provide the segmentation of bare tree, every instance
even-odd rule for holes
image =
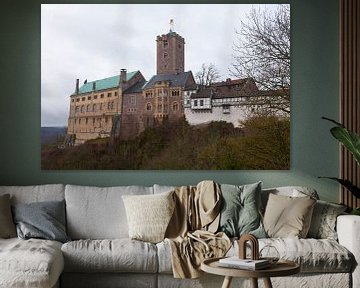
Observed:
[[[250,77],[254,79],[260,90],[274,91],[274,97],[251,97],[250,101],[254,101],[254,105],[259,100],[261,105],[266,104],[267,111],[280,112],[286,115],[290,114],[290,5],[279,5],[278,9],[273,11],[257,9],[253,8],[247,16],[245,20],[241,22],[241,29],[236,32],[237,37],[233,46],[233,62],[229,72],[234,76],[240,78]]]
[[[201,86],[206,86],[210,85],[216,81],[220,80],[220,76],[219,72],[214,64],[212,63],[207,64],[203,63],[200,71],[198,71],[195,75],[195,79],[197,84]]]

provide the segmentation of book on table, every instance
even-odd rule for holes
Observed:
[[[271,262],[269,260],[265,259],[254,260],[250,259],[241,259],[237,256],[232,256],[234,257],[223,258],[219,260],[219,266],[231,268],[243,269],[252,270],[256,270],[263,269],[267,268],[271,266]]]

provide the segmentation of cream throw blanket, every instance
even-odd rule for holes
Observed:
[[[231,242],[224,232],[215,233],[218,227],[219,223],[221,204],[221,191],[219,185],[212,181],[202,181],[195,187],[185,186],[176,188],[174,193],[175,201],[175,208],[173,216],[168,226],[165,236],[170,245],[172,253],[172,262],[173,274],[175,278],[196,278],[201,276],[202,272],[200,269],[201,262],[206,259],[214,257],[220,257],[224,256],[231,246]]]

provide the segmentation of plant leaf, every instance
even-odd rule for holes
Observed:
[[[360,136],[355,133],[351,131],[350,131],[344,127],[341,127],[337,126],[339,127],[334,127],[330,130],[333,136],[341,142],[353,155],[356,161],[360,164]]]
[[[344,179],[342,179],[334,177],[317,177],[320,178],[324,178],[333,180],[338,182],[339,183],[351,192],[356,198],[360,198],[360,188],[354,185],[351,181]]]
[[[332,119],[324,117],[321,118],[324,119],[333,123],[337,125],[337,127],[334,127],[330,129],[331,132],[333,136],[345,146],[353,155],[358,164],[360,165],[360,136],[356,134],[356,133],[349,130],[342,124]]]

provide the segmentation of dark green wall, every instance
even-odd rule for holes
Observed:
[[[0,185],[22,185],[46,183],[66,183],[103,186],[139,184],[150,185],[154,183],[175,185],[192,184],[204,179],[213,179],[222,183],[242,184],[262,180],[265,187],[284,185],[308,185],[316,188],[320,194],[322,199],[334,201],[338,201],[338,185],[327,180],[317,179],[319,175],[338,176],[338,147],[328,131],[331,125],[320,119],[322,115],[338,119],[338,64],[339,60],[338,35],[338,0],[291,0],[292,39],[291,90],[292,99],[291,140],[291,170],[287,171],[123,171],[42,171],[40,167],[40,71],[40,3],[72,3],[68,1],[7,1],[1,3],[0,16],[1,43],[0,48],[0,65],[1,69],[0,82],[0,122],[1,126],[0,151]],[[283,1],[239,1],[235,3],[288,3]],[[76,3],[96,3],[89,0]],[[209,0],[196,3],[213,3]]]

